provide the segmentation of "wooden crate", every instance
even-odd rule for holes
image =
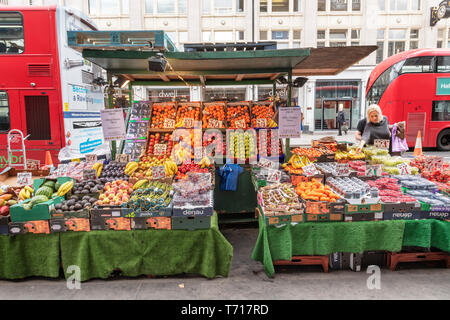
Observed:
[[[395,271],[398,264],[404,262],[427,262],[440,261],[444,262],[448,269],[450,266],[450,256],[445,252],[427,252],[407,253],[403,253],[387,252],[386,257],[386,263],[388,267],[389,267],[391,271]]]
[[[277,260],[273,261],[273,265],[320,265],[322,266],[325,273],[328,273],[329,257],[330,256],[293,256],[291,260]]]

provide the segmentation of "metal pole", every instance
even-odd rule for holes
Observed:
[[[292,88],[292,71],[291,69],[288,73],[288,96],[287,107],[291,107]],[[289,160],[291,156],[290,147],[290,138],[286,139],[286,158],[287,162]]]
[[[112,80],[112,74],[109,72],[107,72],[108,92],[108,109],[113,109],[113,94],[112,85],[113,87]],[[111,142],[111,159],[114,160],[115,160],[116,152],[117,152],[116,145],[116,141],[114,140],[112,141]]]

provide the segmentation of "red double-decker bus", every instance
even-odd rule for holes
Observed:
[[[366,106],[373,104],[379,105],[391,124],[402,121],[406,121],[408,147],[414,147],[418,131],[421,131],[422,147],[436,147],[441,150],[446,151],[450,150],[450,49],[418,49],[400,53],[389,58],[377,65],[369,77],[366,90]]]
[[[95,85],[95,79],[101,76],[102,71],[100,67],[94,65],[83,59],[81,53],[69,47],[67,41],[67,30],[96,30],[95,25],[83,14],[74,10],[60,6],[40,7],[29,7],[0,6],[0,169],[9,166],[7,150],[7,135],[10,130],[17,129],[28,137],[25,141],[27,159],[40,160],[43,166],[46,151],[50,151],[53,162],[81,158],[87,153],[93,153],[103,146],[106,150],[101,124],[100,110],[104,108],[104,96],[102,87]],[[12,155],[12,162],[22,162],[21,152]]]

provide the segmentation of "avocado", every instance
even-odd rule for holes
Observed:
[[[83,206],[79,203],[78,203],[74,205],[74,209],[77,210],[79,210],[83,208]]]
[[[70,212],[71,211],[74,211],[75,210],[75,206],[73,205],[69,207]]]
[[[63,211],[68,211],[69,209],[70,208],[66,205],[63,205],[62,208]]]
[[[59,203],[55,205],[55,209],[58,210],[60,210],[61,209],[63,205],[60,203]]]

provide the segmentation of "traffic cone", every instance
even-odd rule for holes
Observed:
[[[416,157],[422,155],[423,155],[422,149],[421,132],[419,129],[417,137],[414,151],[413,156]]]
[[[52,167],[53,167],[53,162],[51,156],[50,151],[46,151],[45,160],[45,166],[49,168]]]

